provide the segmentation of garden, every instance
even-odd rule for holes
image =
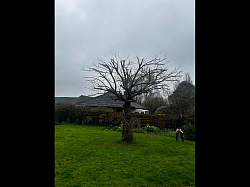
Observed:
[[[121,132],[123,127],[122,121],[124,120],[122,113],[115,112],[115,110],[100,106],[95,108],[84,106],[75,106],[69,103],[61,103],[59,102],[55,104],[55,124],[73,123],[79,125],[96,125],[103,126],[105,130],[111,130]],[[166,128],[162,128],[162,130],[158,127],[152,125],[152,120],[146,123],[141,119],[133,115],[132,116],[131,122],[134,128],[134,133],[154,134],[172,137],[175,137],[175,131],[174,127],[175,121],[176,116],[169,116],[162,121],[163,114],[158,114],[154,116],[154,120],[161,119],[162,122],[169,124],[172,124]],[[195,141],[195,135],[194,114],[191,118],[187,115],[182,121],[183,126],[182,130],[188,135],[183,137],[187,140]],[[148,116],[147,114],[143,116]]]
[[[171,128],[165,128],[164,130],[160,130],[160,128],[158,127],[147,124],[146,126],[141,126],[139,118],[133,117],[131,121],[132,124],[134,128],[133,129],[133,133],[138,133],[160,135],[171,137],[176,137],[176,133],[175,129]],[[102,114],[100,115],[99,119],[99,123],[103,126],[103,130],[107,130],[119,132],[122,132],[123,128],[123,122],[121,121],[121,117],[119,114],[110,112],[112,113]],[[188,140],[195,141],[195,125],[190,124],[182,126],[182,130],[189,136],[183,135],[185,140]]]
[[[195,186],[195,142],[186,141],[188,142],[175,141],[175,131],[172,129],[166,129],[162,131],[157,127],[148,125],[144,127],[138,127],[134,129],[134,136],[136,143],[131,144],[121,143],[122,123],[118,124],[109,123],[115,118],[120,118],[116,115],[110,116],[99,116],[104,126],[80,125],[65,123],[61,125],[55,125],[55,186],[70,186],[74,187],[81,186],[89,187],[94,186],[143,186],[147,187],[154,186]]]
[[[146,127],[138,127],[133,130],[134,133],[153,134],[151,135],[161,135],[171,137],[176,137],[176,131],[173,129],[168,129],[160,130],[160,128],[159,127],[151,126],[148,123]],[[195,126],[194,126],[190,124],[186,126],[181,129],[184,129],[184,132],[188,134],[189,137],[188,137],[184,135],[183,136],[185,140],[189,140],[194,141],[195,139]],[[123,127],[122,122],[120,126],[116,126],[110,125],[104,126],[103,130],[108,130],[113,131],[122,132]]]

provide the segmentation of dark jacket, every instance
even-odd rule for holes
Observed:
[[[176,118],[176,122],[175,127],[177,128],[181,127],[180,121],[181,117],[181,115],[180,115]]]

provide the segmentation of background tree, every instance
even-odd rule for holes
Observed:
[[[193,84],[193,83],[189,74],[190,73],[186,73],[184,79],[184,81],[188,82],[192,84]]]
[[[155,114],[159,114],[174,115],[178,115],[179,113],[174,105],[168,105],[166,106],[162,106],[158,108],[157,109],[155,112]]]
[[[173,106],[178,113],[180,113],[184,114],[189,110],[195,106],[195,86],[189,82],[185,81],[182,81],[178,86],[176,89],[168,98],[169,105]]]
[[[182,81],[178,80],[174,82],[173,85],[173,90],[163,90],[163,94],[164,98],[168,98],[176,89],[181,82]],[[184,75],[183,81],[186,81],[192,84],[193,84],[193,81],[192,81],[189,73],[185,73],[185,77]]]
[[[144,93],[149,93],[155,90],[169,87],[168,82],[171,81],[176,81],[180,76],[181,71],[180,68],[174,68],[171,72],[167,66],[169,61],[165,56],[162,58],[159,57],[161,53],[157,54],[153,59],[149,60],[145,58],[140,59],[137,55],[135,62],[128,60],[129,56],[124,60],[120,58],[119,53],[118,54],[114,54],[114,58],[111,58],[109,61],[105,61],[98,58],[98,63],[93,67],[89,68],[85,71],[95,72],[97,75],[93,77],[85,77],[90,84],[93,90],[98,90],[104,92],[108,91],[112,93],[116,96],[118,100],[124,101],[124,122],[121,141],[129,142],[133,141],[133,131],[131,123],[131,102],[135,102],[135,97]],[[152,79],[150,75],[154,75]],[[137,87],[139,89],[134,89]]]
[[[161,97],[160,92],[159,90],[151,90],[150,92],[144,93],[141,94],[136,96],[135,98],[136,102],[140,103],[141,105],[144,102],[147,97]],[[155,76],[153,72],[152,74],[149,67],[149,71],[148,76],[146,76],[140,81],[142,82],[146,80],[144,79],[152,80],[150,81],[154,80]],[[138,84],[135,88],[135,90],[138,90],[143,86],[139,84],[139,86]],[[142,75],[138,74],[137,77],[139,77]]]
[[[154,114],[157,108],[161,107],[162,106],[167,106],[167,101],[162,97],[148,97],[144,100],[143,105],[143,106],[147,107],[149,109],[149,113],[152,114]]]

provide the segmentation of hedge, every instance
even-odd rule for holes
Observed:
[[[55,123],[60,123],[64,122],[69,123],[82,124],[82,122],[86,124],[95,123],[93,124],[98,125],[99,123],[99,115],[106,112],[113,112],[113,109],[110,109],[106,107],[102,107],[100,106],[96,107],[80,106],[76,106],[70,103],[66,102],[57,102],[55,105]]]

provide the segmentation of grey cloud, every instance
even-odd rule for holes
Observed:
[[[119,52],[121,56],[125,58],[130,54],[131,59],[134,59],[137,54],[141,57],[146,57],[151,58],[156,54],[163,50],[170,60],[170,67],[176,67],[181,64],[183,69],[190,74],[194,82],[194,0],[187,1],[181,0],[157,0],[153,1],[141,0],[134,1],[122,0],[105,0],[107,1],[87,0],[83,1],[77,0],[67,1],[61,0],[57,0],[56,5],[56,96],[63,96],[67,95],[74,96],[78,96],[82,94],[89,95],[90,91],[84,88],[88,84],[84,78],[85,74],[81,69],[92,65],[97,62],[97,56],[107,60],[112,57],[111,52]]]

